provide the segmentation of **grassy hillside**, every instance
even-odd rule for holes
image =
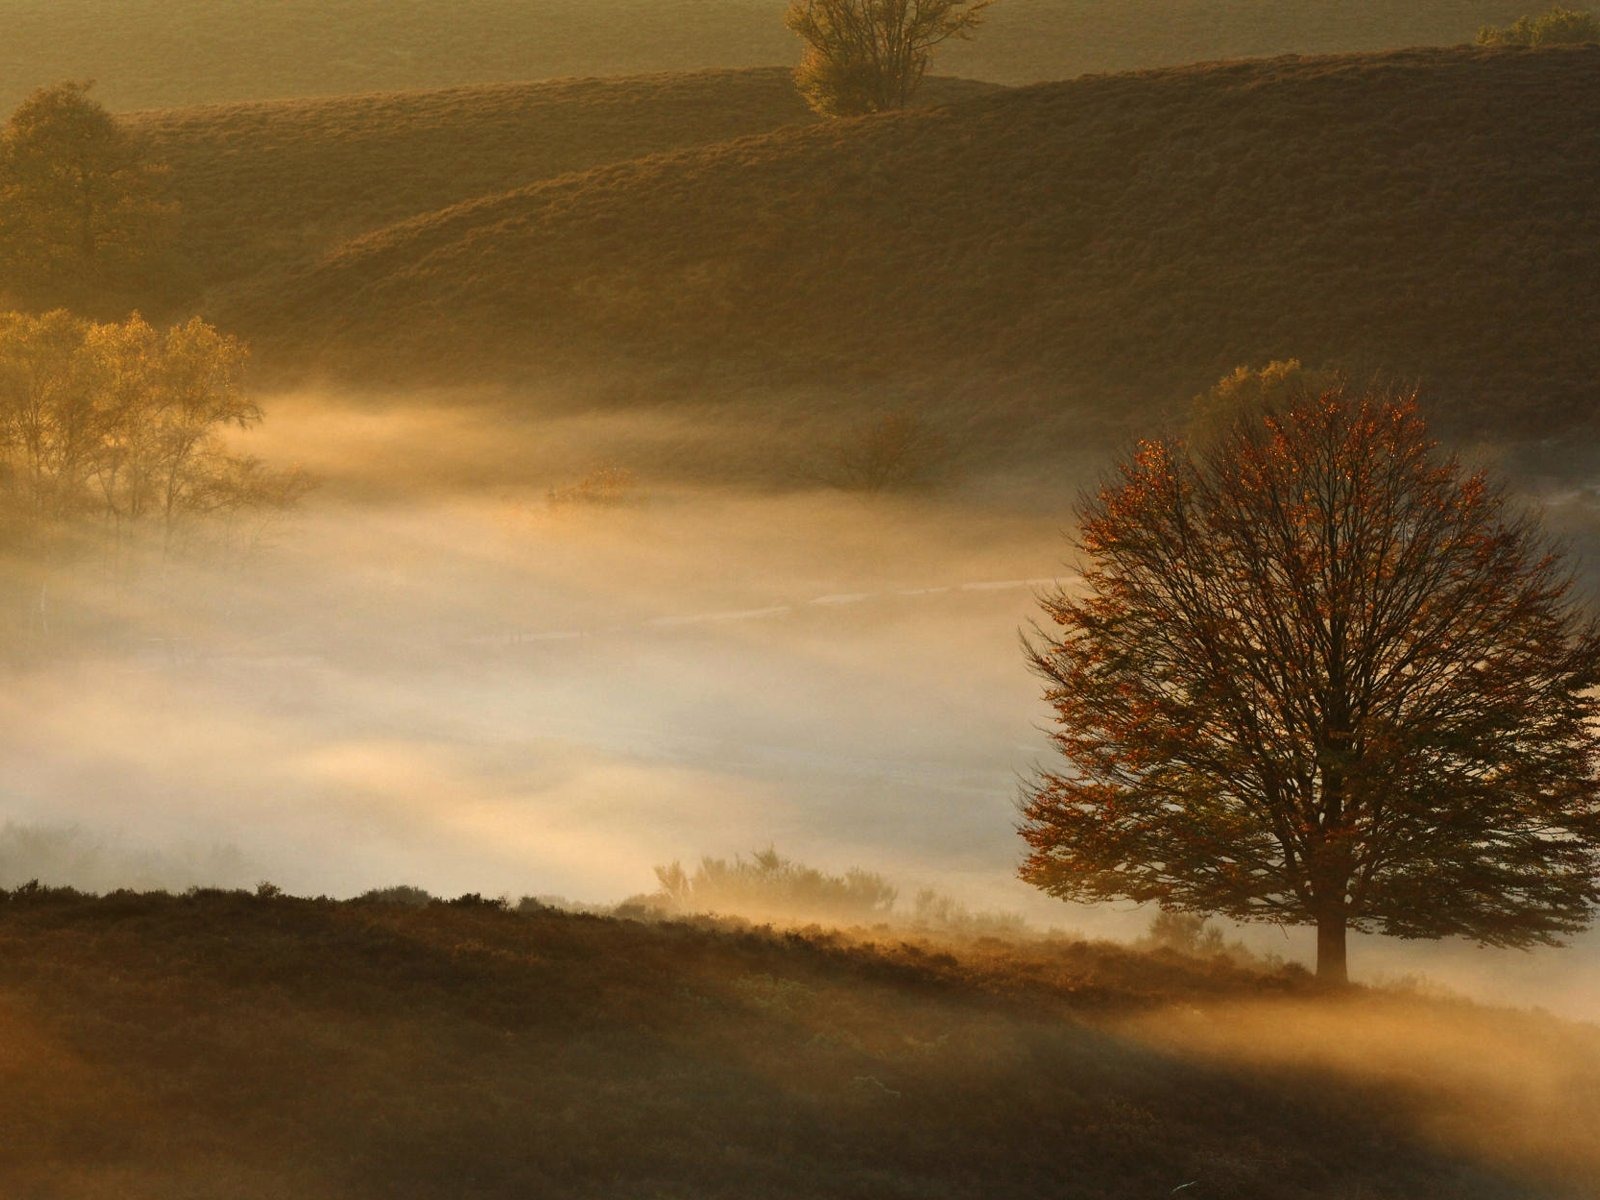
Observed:
[[[0,60],[0,103],[9,108],[30,88],[62,78],[97,78],[103,98],[115,108],[137,108],[585,75],[764,65],[792,61],[799,52],[781,22],[784,0],[330,0],[10,0],[5,7],[7,44]],[[1257,54],[1343,51],[1468,41],[1483,22],[1505,23],[1529,7],[1514,0],[1376,0],[1358,5],[1322,0],[1004,0],[979,40],[950,50],[942,70],[1012,84],[1064,78],[1079,74]]]
[[[1269,1005],[1280,1031],[1302,985],[1292,979],[1072,942],[883,948],[838,939],[441,905],[420,909],[217,893],[86,898],[23,890],[0,903],[0,1007],[8,1031],[0,1058],[0,1109],[8,1134],[0,1185],[8,1196],[172,1198],[690,1197],[1145,1198],[1183,1191],[1197,1198],[1471,1200],[1574,1196],[1595,1180],[1593,1154],[1535,1154],[1512,1135],[1524,1125],[1583,1117],[1597,1059],[1593,1030],[1449,1006],[1357,1001],[1325,1010],[1323,1020],[1399,1018],[1471,1031],[1481,1055],[1501,1036],[1535,1040],[1560,1057],[1568,1077],[1520,1117],[1480,1097],[1503,1131],[1490,1150],[1467,1149],[1462,1114],[1440,1126],[1463,1079],[1354,1081],[1333,1070],[1225,1064],[1204,1047],[1182,1052],[1171,1038],[1208,1005]],[[1176,1001],[1190,1017],[1158,1016],[1162,1037],[1139,1026]],[[1351,1045],[1325,1029],[1330,1060]]]
[[[828,383],[923,380],[947,398],[968,382],[992,420],[1006,398],[1044,396],[1137,410],[1191,395],[1237,363],[1289,356],[1421,380],[1447,413],[1526,429],[1583,421],[1597,409],[1600,345],[1572,324],[1600,307],[1600,48],[1539,52],[1413,51],[1371,56],[1268,60],[1091,78],[981,97],[954,107],[802,128],[601,168],[443,210],[350,243],[289,285],[260,290],[229,315],[283,363],[461,378],[629,360],[657,368],[696,363],[695,386],[715,388],[732,379]]]
[[[677,148],[709,144],[812,120],[784,68],[770,68],[607,79],[584,79],[150,111],[132,114],[128,122],[147,142],[152,157],[171,166],[170,187],[182,210],[182,251],[195,285],[212,285],[289,264],[392,222],[548,178]],[[992,85],[934,78],[922,97],[928,104],[966,98],[992,90]]]

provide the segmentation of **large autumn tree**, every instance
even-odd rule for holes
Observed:
[[[1316,927],[1320,979],[1344,982],[1348,929],[1412,938],[1460,936],[1500,947],[1551,943],[1586,926],[1600,897],[1600,624],[1582,614],[1557,553],[1496,484],[1439,450],[1412,399],[1332,390],[1242,418],[1199,451],[1175,442],[1146,443],[1080,511],[1083,584],[1043,599],[1050,622],[1028,645],[1058,722],[1052,736],[1066,763],[1038,775],[1025,800],[1023,878],[1063,899],[1156,901],[1179,911]]]

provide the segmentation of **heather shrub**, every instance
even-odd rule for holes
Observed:
[[[677,862],[655,868],[660,887],[655,899],[670,911],[678,913],[715,913],[765,919],[792,919],[838,923],[870,923],[885,920],[891,913],[898,891],[881,876],[855,867],[837,876],[795,862],[769,848],[746,858],[738,856],[731,860],[703,857],[691,872]]]
[[[410,885],[394,885],[385,887],[371,889],[359,895],[356,899],[361,902],[417,908],[425,907],[436,899],[424,889]]]
[[[1506,27],[1483,26],[1476,37],[1477,44],[1485,46],[1524,46],[1533,47],[1600,42],[1600,19],[1588,11],[1568,9],[1558,5],[1538,16],[1526,15]]]
[[[812,473],[823,483],[844,490],[870,494],[929,486],[937,482],[949,468],[950,451],[946,438],[925,418],[904,410],[894,410],[860,424],[825,447]]]

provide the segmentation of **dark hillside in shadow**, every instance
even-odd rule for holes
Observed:
[[[128,123],[146,140],[152,157],[171,166],[171,189],[182,210],[181,252],[193,277],[187,287],[204,288],[301,262],[355,236],[413,216],[549,178],[678,148],[706,145],[814,119],[795,91],[787,70],[774,68],[606,79],[582,79],[132,113]],[[994,91],[993,86],[936,78],[923,92],[930,104]]]
[[[996,94],[946,108],[802,128],[602,168],[444,210],[350,243],[291,285],[259,290],[229,315],[281,365],[436,380],[525,378],[530,372],[630,361],[651,372],[694,366],[696,389],[713,392],[738,380],[840,384],[924,379],[992,411],[1020,395],[1084,401],[1134,414],[1192,395],[1238,363],[1290,357],[1421,381],[1447,419],[1524,433],[1582,424],[1596,412],[1600,346],[1572,323],[1600,307],[1600,47],[1535,52],[1411,51],[1372,56],[1254,61],[1096,78]]]
[[[0,1108],[9,1136],[0,1182],[8,1196],[145,1197],[749,1197],[1147,1197],[1171,1194],[1249,1199],[1562,1196],[1560,1173],[1541,1184],[1425,1142],[1414,1130],[1411,1093],[1302,1072],[1261,1072],[1185,1058],[1111,1030],[1116,1016],[1304,994],[1294,979],[1080,943],[871,946],[824,933],[786,934],[438,904],[421,909],[212,892],[180,897],[118,893],[101,900],[23,890],[0,907],[0,1001],[7,1027]]]

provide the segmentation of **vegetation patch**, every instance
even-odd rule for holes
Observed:
[[[1143,1197],[1169,1194],[1283,1200],[1336,1197],[1551,1198],[1582,1182],[1585,1165],[1497,1161],[1431,1139],[1418,1114],[1438,1113],[1441,1095],[1389,1079],[1381,1087],[1328,1070],[1242,1069],[1217,1048],[1230,1026],[1158,1019],[1160,1038],[1118,1028],[1170,1006],[1295,1003],[1297,978],[1074,941],[873,944],[819,931],[786,934],[682,921],[644,923],[480,903],[426,905],[294,899],[272,890],[90,896],[30,886],[7,894],[0,908],[0,1006],[8,1026],[0,1110],[11,1133],[0,1181],[8,1195],[409,1198],[640,1195],[664,1197]],[[1582,1033],[1547,1020],[1540,1028],[1571,1074],[1549,1103],[1576,1103],[1596,1060]],[[1407,1000],[1413,1019],[1449,1020],[1450,1006]],[[1338,1055],[1336,1012],[1324,1039]]]
[[[528,373],[630,361],[689,387],[737,394],[743,381],[864,387],[916,380],[957,418],[1007,424],[1033,448],[1050,446],[1040,432],[1080,423],[1086,407],[1111,411],[1130,427],[1195,394],[1237,364],[1295,357],[1366,378],[1377,372],[1420,382],[1437,415],[1524,434],[1582,423],[1596,410],[1597,343],[1571,333],[1570,314],[1600,310],[1600,194],[1590,140],[1600,117],[1600,47],[1528,52],[1465,49],[1253,62],[1081,80],[977,98],[955,106],[816,125],[596,169],[450,208],[348,243],[301,277],[236,303],[230,316],[286,364],[314,355],[321,369],[396,376],[527,378]]]

